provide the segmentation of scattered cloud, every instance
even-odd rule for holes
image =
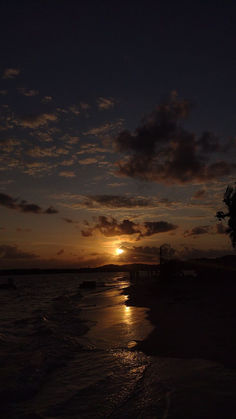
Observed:
[[[31,156],[36,158],[39,157],[57,157],[63,155],[69,154],[69,150],[68,150],[65,148],[53,146],[45,148],[45,147],[36,146],[27,151],[27,154]]]
[[[178,227],[171,223],[164,221],[156,221],[140,223],[136,223],[127,219],[120,222],[113,217],[99,216],[98,218],[98,222],[92,226],[86,221],[87,228],[81,231],[82,235],[86,237],[92,236],[94,232],[99,231],[103,235],[107,237],[117,236],[124,235],[137,235],[137,241],[141,238],[151,236],[155,234],[167,232],[174,230]]]
[[[208,234],[211,228],[211,226],[207,225],[205,226],[198,226],[194,227],[190,230],[185,231],[184,236],[186,237],[193,236],[197,236],[205,234]]]
[[[44,96],[41,100],[41,102],[45,104],[51,102],[53,98],[51,97],[53,96]]]
[[[79,160],[79,163],[82,165],[88,165],[97,163],[99,161],[95,158],[87,158]]]
[[[113,108],[116,102],[114,99],[115,98],[109,98],[99,97],[97,101],[97,105],[99,110],[105,110]]]
[[[122,127],[124,121],[122,120],[118,120],[120,121],[112,122],[108,122],[98,127],[96,127],[92,128],[87,131],[86,131],[82,134],[87,135],[102,136],[105,134],[111,133]]]
[[[78,224],[78,221],[75,221],[69,218],[62,218],[62,220],[69,224]]]
[[[2,78],[7,79],[11,79],[16,77],[20,74],[20,70],[16,68],[6,68],[3,73],[3,74]]]
[[[156,206],[151,198],[137,197],[132,197],[117,195],[95,195],[83,197],[82,205],[88,208],[99,208],[97,207],[113,209],[124,208],[138,208],[151,207]]]
[[[34,89],[30,89],[22,87],[17,89],[20,94],[26,96],[26,97],[30,97],[35,96],[39,94],[39,91]]]
[[[27,203],[27,201],[23,200],[19,200],[19,198],[14,198],[9,195],[2,193],[0,193],[0,206],[19,211],[24,213],[45,214],[55,214],[59,212],[52,206],[44,210],[39,206],[37,204]]]
[[[56,195],[55,197],[65,202],[68,207],[79,209],[81,208],[85,208],[93,210],[96,209],[102,209],[109,208],[110,210],[131,209],[138,209],[143,210],[145,207],[150,209],[159,207],[162,208],[174,208],[178,206],[183,204],[178,201],[172,201],[165,198],[148,197],[140,196],[116,195],[79,195],[75,194],[65,193],[66,194]]]
[[[4,96],[7,95],[8,91],[6,90],[0,90],[0,95]]]
[[[55,122],[58,118],[56,114],[52,113],[41,113],[43,114],[28,115],[24,115],[14,120],[14,124],[27,128],[38,128],[38,127],[46,125],[51,122]]]
[[[59,176],[67,178],[72,178],[76,177],[76,175],[74,171],[61,171],[60,173],[59,171]]]
[[[77,116],[78,114],[79,116],[80,112],[79,106],[75,105],[73,105],[69,107],[69,109],[73,114]]]
[[[80,106],[83,111],[88,111],[90,109],[90,105],[88,103],[84,102],[80,102]]]
[[[18,248],[18,246],[6,245],[2,244],[4,245],[0,245],[0,259],[8,259],[12,260],[23,259],[35,259],[39,256],[33,253],[23,251]]]

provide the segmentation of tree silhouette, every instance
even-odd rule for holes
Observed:
[[[232,244],[233,247],[236,248],[236,186],[228,186],[224,194],[224,198],[223,201],[227,207],[229,212],[217,211],[216,216],[220,221],[227,218],[228,220],[228,227],[226,231],[229,234]]]

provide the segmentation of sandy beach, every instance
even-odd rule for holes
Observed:
[[[218,362],[230,368],[236,368],[236,336],[235,332],[236,326],[236,307],[235,302],[236,282],[223,280],[214,284],[201,281],[184,281],[161,285],[154,279],[150,281],[140,281],[125,290],[128,296],[127,304],[140,306],[149,308],[149,319],[155,328],[146,339],[138,344],[138,348],[150,355],[184,358],[199,358]]]

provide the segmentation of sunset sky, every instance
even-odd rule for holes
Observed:
[[[90,267],[110,263],[158,263],[159,246],[166,242],[174,248],[176,257],[214,257],[232,252],[231,242],[225,232],[225,224],[216,222],[215,212],[224,209],[222,198],[227,185],[235,182],[236,156],[236,32],[235,28],[236,8],[234,1],[126,1],[62,1],[2,1],[0,8],[1,54],[0,105],[0,268],[35,267]],[[124,249],[123,253],[117,254],[117,248]]]

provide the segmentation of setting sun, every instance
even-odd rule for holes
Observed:
[[[116,249],[116,254],[119,255],[123,253],[125,251],[123,249],[119,248]]]

